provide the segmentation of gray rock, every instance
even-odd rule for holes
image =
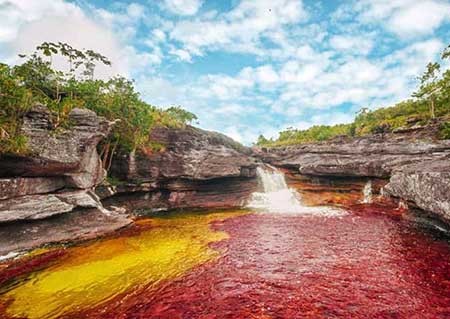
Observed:
[[[31,178],[20,177],[16,178],[8,178],[0,179],[0,200],[22,196],[29,195],[50,193],[58,190],[64,187],[65,183],[64,178],[58,177],[53,177],[39,178],[41,177]]]
[[[41,105],[36,105],[25,116],[23,120],[22,132],[27,138],[30,155],[21,157],[11,156],[3,156],[0,160],[0,176],[7,177],[13,176],[32,177],[59,176],[66,176],[67,186],[83,189],[92,187],[101,182],[105,176],[96,150],[97,144],[110,132],[110,123],[105,119],[86,109],[73,109],[69,115],[69,128],[52,129],[51,116],[47,108]]]
[[[450,141],[415,140],[404,137],[375,135],[367,137],[326,142],[278,148],[272,148],[265,151],[256,148],[255,154],[264,161],[280,167],[298,168],[299,172],[306,175],[327,176],[364,176],[388,178],[395,168],[428,160],[444,158],[450,154]]]
[[[424,162],[400,168],[393,172],[389,182],[384,189],[384,193],[391,196],[403,199],[411,203],[425,211],[430,212],[436,215],[442,220],[450,224],[450,157],[446,159]]]
[[[105,214],[97,208],[89,209],[76,210],[68,214],[61,214],[50,218],[35,220],[31,220],[24,223],[0,224],[0,255],[5,255],[11,252],[15,252],[35,248],[47,244],[61,242],[70,242],[95,238],[112,232],[132,224],[132,219],[128,218],[126,214],[113,210],[109,214]]]
[[[103,207],[95,195],[88,191],[81,190],[79,191],[41,195],[32,195],[9,199],[0,201],[0,223],[32,220],[41,219],[70,212],[77,208],[96,208],[102,210]]]
[[[239,177],[243,176],[251,178],[255,176],[256,161],[251,156],[251,150],[243,146],[222,134],[206,131],[188,126],[186,128],[172,129],[160,127],[153,130],[151,134],[151,140],[164,146],[164,150],[157,152],[152,152],[132,154],[116,159],[113,164],[112,173],[122,179],[141,181],[151,181],[176,178],[181,178],[197,180],[203,180],[227,177]]]

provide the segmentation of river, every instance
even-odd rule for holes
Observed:
[[[60,245],[37,250],[26,256],[0,266],[0,318],[77,318],[286,318],[450,318],[450,247],[448,239],[404,214],[393,206],[367,202],[346,207],[304,206],[296,190],[289,188],[280,172],[271,169],[258,172],[265,190],[252,195],[248,207],[242,210],[213,212],[179,212],[138,219],[135,226],[105,238],[76,245]]]

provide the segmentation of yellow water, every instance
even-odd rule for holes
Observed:
[[[6,310],[9,316],[34,319],[43,318],[49,319],[78,310],[92,307],[140,285],[151,285],[156,287],[160,281],[177,278],[194,267],[208,261],[213,260],[219,256],[219,252],[209,247],[210,243],[219,241],[227,238],[228,234],[210,229],[210,223],[243,214],[243,212],[224,212],[208,214],[186,214],[160,218],[152,218],[137,222],[144,230],[135,235],[102,240],[85,246],[68,248],[68,256],[55,265],[34,274],[21,284],[0,297],[0,305],[11,301]]]

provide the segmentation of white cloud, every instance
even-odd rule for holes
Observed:
[[[330,38],[330,43],[331,47],[336,50],[348,53],[357,55],[359,54],[366,55],[370,53],[374,45],[374,41],[366,36],[362,36],[358,35],[354,36],[346,35],[336,35]]]
[[[389,19],[389,26],[392,31],[400,35],[412,36],[417,35],[424,35],[429,34],[439,27],[445,20],[450,20],[450,3],[438,1],[419,1],[398,11]]]
[[[239,4],[230,11],[220,15],[211,17],[207,14],[191,20],[183,20],[176,24],[170,34],[171,39],[180,43],[184,49],[188,51],[193,55],[202,55],[204,51],[213,51],[219,49],[234,52],[244,52],[262,55],[264,54],[260,42],[262,37],[272,31],[280,30],[283,26],[294,23],[298,23],[306,20],[307,14],[302,5],[302,2],[297,0],[262,0],[258,1],[246,0],[242,0]]]
[[[201,7],[204,1],[200,0],[164,0],[165,5],[167,9],[176,14],[181,15],[192,15],[196,14]]]
[[[339,10],[338,16],[341,18],[359,14],[360,21],[364,23],[377,23],[384,26],[393,33],[401,37],[411,37],[427,35],[431,33],[439,27],[446,21],[450,21],[450,2],[443,0],[423,0],[419,1],[415,0],[361,0],[348,5],[343,9]]]
[[[60,41],[68,43],[77,48],[87,48],[97,51],[106,56],[112,61],[112,67],[98,66],[96,70],[96,76],[102,78],[108,77],[118,74],[129,76],[133,70],[160,64],[162,60],[162,53],[157,46],[150,52],[139,52],[132,46],[126,43],[125,39],[135,32],[133,26],[137,19],[144,17],[144,8],[140,5],[133,3],[124,8],[124,13],[114,13],[101,9],[92,11],[93,17],[86,15],[82,9],[74,4],[59,0],[28,1],[24,0],[0,0],[0,17],[8,16],[8,20],[0,19],[0,40],[1,45],[0,54],[9,64],[18,62],[17,54],[34,52],[35,47],[45,41],[56,42]],[[55,67],[68,67],[56,58]],[[131,33],[127,28],[132,29]]]

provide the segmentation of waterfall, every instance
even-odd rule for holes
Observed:
[[[253,193],[247,206],[247,207],[258,211],[270,213],[300,214],[333,216],[346,214],[343,210],[329,207],[310,207],[302,205],[300,195],[294,188],[289,188],[286,182],[284,174],[272,166],[257,167],[257,175],[262,186],[264,192],[257,192]]]
[[[365,185],[363,189],[363,203],[367,203],[368,204],[372,203],[372,183],[370,179]]]

